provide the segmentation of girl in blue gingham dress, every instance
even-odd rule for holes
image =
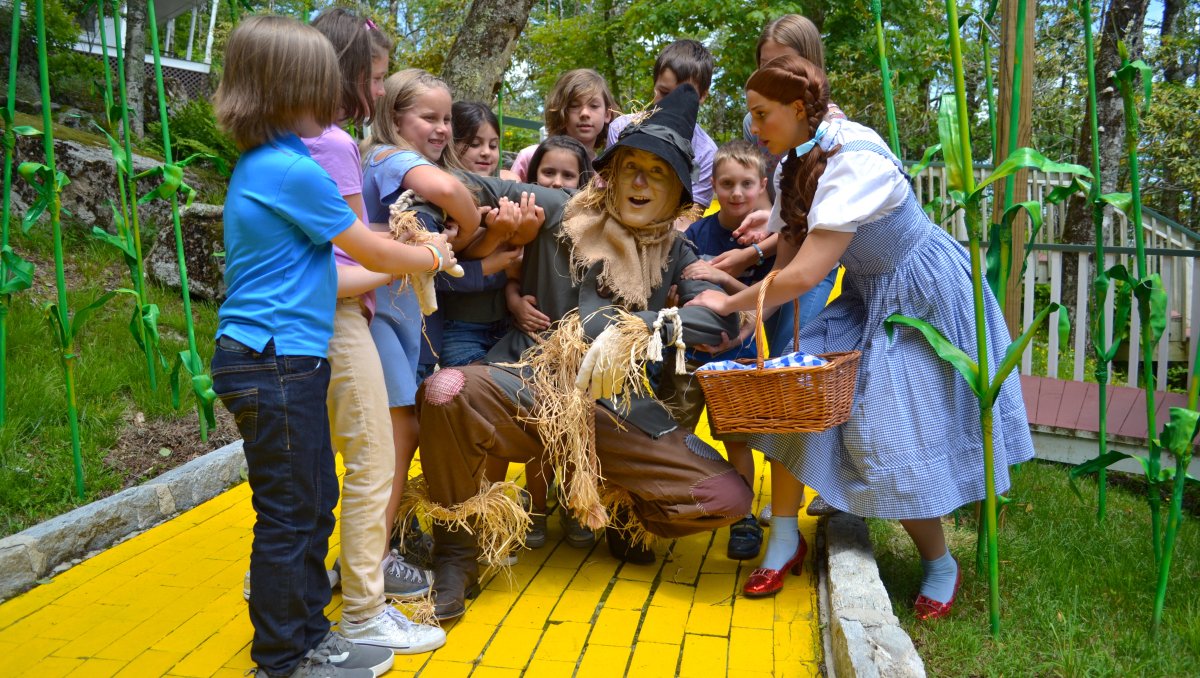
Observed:
[[[959,373],[939,357],[917,330],[898,325],[889,340],[883,322],[895,312],[927,321],[969,356],[977,356],[970,260],[965,249],[924,214],[899,163],[876,132],[849,120],[808,120],[806,110],[820,110],[829,88],[821,71],[799,57],[782,57],[763,66],[746,84],[753,122],[772,152],[790,151],[782,170],[781,192],[768,227],[790,236],[793,258],[780,257],[782,269],[767,295],[768,304],[792,298],[820,279],[835,259],[845,267],[842,294],[801,330],[797,348],[811,354],[861,350],[852,410],[847,423],[824,432],[760,435],[750,441],[772,461],[774,512],[767,556],[746,584],[746,595],[768,595],[780,589],[785,571],[799,568],[805,548],[787,518],[800,508],[790,487],[799,483],[814,487],[830,505],[856,515],[900,519],[920,551],[926,574],[916,608],[919,618],[937,618],[949,612],[961,575],[946,547],[940,518],[962,505],[985,497],[983,451],[978,400]],[[1006,379],[994,406],[994,467],[997,493],[1009,488],[1008,466],[1030,459],[1034,452],[1017,374]],[[988,362],[994,372],[1011,342],[1001,310],[985,284]],[[753,309],[758,286],[732,297],[709,296],[699,301],[721,313]]]

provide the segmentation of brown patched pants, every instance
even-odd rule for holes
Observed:
[[[431,500],[447,508],[478,494],[488,455],[522,464],[542,454],[543,446],[535,425],[519,420],[529,412],[531,394],[525,390],[519,377],[502,369],[483,365],[441,369],[423,383],[416,400],[419,409],[421,461]],[[735,469],[705,444],[679,428],[656,439],[629,423],[619,424],[612,412],[597,404],[595,421],[597,453],[605,481],[625,489],[632,496],[634,512],[649,533],[668,539],[730,525],[750,513],[753,493]]]

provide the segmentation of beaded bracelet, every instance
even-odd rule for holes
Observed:
[[[443,256],[436,246],[431,243],[424,243],[424,246],[430,250],[434,258],[434,263],[431,269],[428,269],[432,272],[438,272],[443,268],[444,260]]]

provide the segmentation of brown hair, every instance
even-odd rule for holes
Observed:
[[[294,19],[280,16],[251,16],[243,20],[230,35],[225,51],[224,72],[214,98],[215,115],[220,125],[242,151],[259,146],[275,138],[289,133],[301,117],[310,116],[323,128],[334,123],[339,101],[341,78],[336,55],[330,42],[317,30]]]
[[[616,103],[603,77],[593,69],[582,68],[568,71],[560,75],[546,99],[544,117],[547,136],[566,135],[566,112],[572,101],[597,96],[602,98],[609,119],[619,114]],[[606,142],[609,123],[607,119],[596,138],[596,149]]]
[[[698,41],[689,39],[681,39],[670,44],[661,51],[657,58],[652,73],[656,82],[663,71],[669,69],[675,74],[677,85],[689,80],[695,85],[701,98],[707,94],[711,85],[714,62],[711,52]]]
[[[756,63],[761,65],[761,54],[764,44],[769,41],[791,48],[820,69],[824,70],[824,56],[823,45],[819,30],[812,21],[800,14],[788,14],[772,21],[765,26],[756,47]]]
[[[829,107],[830,89],[825,73],[813,63],[802,57],[787,55],[773,59],[752,74],[746,85],[746,90],[752,90],[773,101],[785,104],[801,101],[805,110],[810,133],[814,135]],[[795,149],[789,150],[784,160],[780,182],[780,213],[786,225],[783,231],[784,237],[797,246],[802,243],[808,232],[808,215],[819,179],[823,173],[828,161],[841,147],[837,145],[827,151],[818,144],[801,157],[797,157]]]
[[[765,158],[761,150],[754,144],[743,139],[738,139],[727,143],[718,148],[714,157],[712,174],[715,181],[717,175],[717,171],[722,162],[734,162],[748,169],[754,170],[761,179],[767,177],[767,166]]]
[[[368,136],[362,143],[364,162],[372,149],[381,146],[390,146],[405,150],[416,150],[400,134],[397,118],[412,109],[421,95],[430,90],[439,88],[450,92],[447,84],[439,78],[421,69],[409,68],[393,74],[384,81],[384,94],[377,102],[378,113]],[[437,164],[445,168],[464,169],[459,160],[452,133]]]
[[[359,126],[372,117],[375,102],[370,95],[372,61],[375,54],[375,45],[370,35],[371,29],[364,18],[345,8],[333,7],[323,12],[311,22],[311,26],[321,32],[333,45],[342,75],[341,92],[338,103],[343,117]]]

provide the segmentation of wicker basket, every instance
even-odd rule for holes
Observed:
[[[755,364],[754,370],[699,371],[695,373],[703,391],[712,429],[717,434],[747,433],[819,432],[844,423],[849,418],[860,352],[821,354],[828,363],[822,366],[764,368],[765,333],[762,322],[765,293],[777,272],[771,272],[760,287],[757,303],[757,359],[739,359],[742,364]],[[799,336],[799,304],[795,301],[795,336]]]

